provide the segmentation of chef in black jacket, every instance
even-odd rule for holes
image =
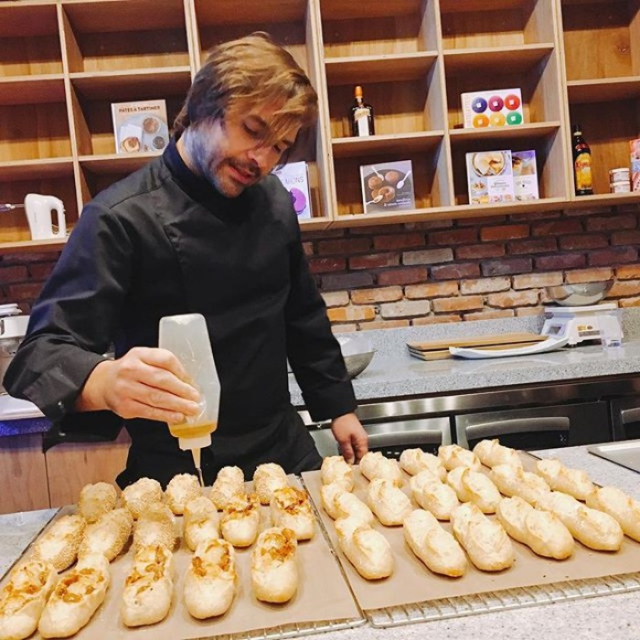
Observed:
[[[219,423],[210,448],[202,451],[202,471],[208,485],[222,466],[237,465],[250,477],[258,464],[276,461],[289,473],[320,467],[321,460],[313,441],[289,400],[287,357],[314,420],[329,419],[344,458],[353,462],[367,452],[367,436],[354,413],[356,402],[339,347],[331,331],[324,304],[307,266],[291,197],[270,170],[289,156],[317,119],[317,97],[306,75],[286,51],[259,33],[215,47],[196,76],[175,126],[175,135],[163,155],[107,189],[87,204],[32,312],[27,335],[6,374],[3,384],[12,395],[31,400],[54,422],[90,432],[94,425],[113,422],[115,434],[124,423],[132,439],[126,468],[116,480],[123,487],[146,475],[165,484],[177,473],[195,472],[190,452],[181,451],[166,427],[198,412],[199,392],[185,381],[184,371],[174,355],[157,347],[159,319],[170,314],[203,313],[207,323],[222,388]],[[115,360],[103,355],[114,343]]]

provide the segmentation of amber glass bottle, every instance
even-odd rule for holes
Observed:
[[[574,125],[573,130],[573,161],[574,167],[575,189],[576,195],[593,195],[592,167],[592,160],[590,148],[583,137],[580,125]]]
[[[354,103],[351,109],[351,128],[352,136],[358,137],[375,135],[373,109],[371,105],[365,103],[363,99],[363,92],[361,86],[356,86],[354,90]]]

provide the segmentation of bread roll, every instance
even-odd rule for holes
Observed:
[[[509,568],[514,564],[514,552],[512,544],[505,530],[500,523],[485,516],[474,503],[464,503],[454,510],[451,517],[451,521],[454,535],[468,554],[471,561],[478,569],[485,571],[498,571]]]
[[[261,533],[252,552],[251,559],[251,576],[253,591],[257,599],[269,603],[282,603],[290,601],[298,589],[299,579],[297,561],[297,541],[293,531],[286,528],[272,527]]]
[[[347,517],[360,520],[363,523],[371,525],[375,520],[373,513],[367,505],[354,494],[344,490],[340,487],[330,483],[330,485],[324,485],[321,489],[321,498],[324,509],[334,520]]]
[[[453,488],[443,483],[429,471],[425,470],[412,477],[409,483],[414,500],[424,509],[430,512],[439,520],[449,520],[454,509],[458,507],[460,503]]]
[[[553,512],[569,530],[575,539],[591,549],[607,551],[616,551],[620,549],[624,535],[620,524],[611,516],[606,513],[585,506],[573,496],[557,491],[552,491],[542,496],[536,506]]]
[[[346,462],[342,456],[330,456],[324,458],[321,467],[321,481],[323,485],[333,484],[337,484],[343,487],[347,491],[353,491],[354,485],[354,476],[353,467]]]
[[[455,444],[443,445],[438,448],[438,456],[448,472],[457,467],[468,467],[474,470],[479,471],[482,465],[480,461],[474,453]]]
[[[235,563],[235,551],[232,545],[224,540],[215,539],[203,542],[197,548],[186,573],[184,587],[184,596],[187,609],[192,616],[198,619],[204,619],[224,614],[232,604],[235,594],[237,578]]]
[[[132,567],[125,581],[120,611],[123,623],[128,627],[136,627],[153,624],[162,621],[167,615],[171,606],[173,587],[172,573],[173,555],[168,548],[160,544],[155,544],[148,546],[141,546],[136,550]]]
[[[257,537],[260,520],[259,501],[255,494],[245,495],[241,496],[237,496],[228,503],[223,512],[220,522],[220,532],[223,538],[229,542],[235,547],[247,547],[253,544]]]
[[[57,573],[53,565],[32,557],[11,571],[9,579],[0,592],[0,640],[22,640],[32,635],[36,629],[46,602],[57,580]]]
[[[405,519],[403,525],[403,531],[405,540],[412,551],[432,572],[452,577],[460,577],[466,572],[467,562],[465,554],[453,535],[444,529],[430,512],[420,509],[411,512]]]
[[[516,496],[503,499],[498,506],[496,513],[498,518],[509,535],[514,539],[528,546],[538,555],[561,560],[571,556],[575,546],[573,537],[570,532],[555,514],[549,511],[536,509],[520,497]]]
[[[142,548],[157,545],[162,545],[172,552],[177,541],[175,518],[172,512],[166,505],[159,503],[152,503],[147,508],[140,512],[139,517],[134,526],[133,544],[135,552]]]
[[[103,514],[99,520],[93,524],[89,525],[85,531],[83,539],[78,552],[79,557],[97,553],[105,556],[109,562],[113,561],[122,551],[131,535],[133,526],[133,518],[129,510],[125,508],[118,508]]]
[[[245,495],[245,481],[243,472],[239,467],[233,466],[227,466],[220,469],[212,487],[209,497],[218,510],[223,510],[234,497]]]
[[[374,478],[369,484],[367,492],[367,499],[368,505],[382,524],[388,526],[392,526],[401,525],[406,517],[412,510],[410,499],[402,490],[395,486],[391,480],[379,478]]]
[[[125,488],[122,493],[122,497],[125,505],[131,512],[134,519],[138,518],[141,512],[151,504],[156,503],[162,503],[163,493],[160,483],[154,479],[146,478],[142,478]]]
[[[286,474],[280,465],[273,463],[262,464],[257,467],[253,477],[254,485],[254,489],[262,505],[269,505],[273,496],[274,491],[288,486],[288,480]]]
[[[373,580],[389,577],[393,572],[395,563],[391,547],[384,535],[357,519],[349,518],[340,518],[335,523],[339,546],[348,559],[363,578]]]
[[[496,465],[490,471],[489,476],[501,493],[509,497],[516,496],[520,497],[531,504],[536,504],[546,494],[550,492],[550,488],[543,478],[533,473],[524,471],[520,468],[514,467],[510,465]]]
[[[460,502],[472,502],[478,506],[483,513],[488,514],[495,513],[497,507],[501,499],[501,495],[496,486],[485,474],[473,470],[467,467],[457,467],[449,472],[447,482],[455,491]]]
[[[109,562],[102,553],[84,556],[72,570],[68,572],[60,578],[44,609],[38,625],[38,630],[42,638],[63,638],[70,637],[86,626],[105,599],[110,582]]]
[[[292,529],[298,541],[309,540],[313,537],[315,530],[315,517],[307,493],[300,489],[292,487],[285,487],[274,492],[270,506],[273,525],[277,527]]]
[[[518,468],[522,468],[522,461],[517,450],[501,445],[497,439],[490,440],[486,439],[477,443],[473,449],[473,453],[477,456],[484,465],[491,468],[498,465],[503,464],[513,466]]]
[[[97,482],[99,483],[85,485],[81,490],[78,501],[78,514],[82,516],[89,524],[96,522],[102,515],[116,508],[118,497],[118,493],[115,487],[111,484],[104,482]]]
[[[189,501],[201,495],[201,488],[198,478],[194,475],[185,473],[176,475],[172,478],[168,484],[165,492],[166,502],[173,513],[177,515],[182,515],[186,505]]]
[[[341,494],[347,492],[343,487],[343,486],[337,483],[331,483],[320,486],[320,492],[321,504],[323,508],[330,517],[335,520],[339,517],[335,500],[336,497]]]
[[[376,478],[389,479],[396,487],[401,487],[404,483],[401,469],[397,460],[393,459],[387,458],[380,452],[369,452],[364,455],[360,461],[359,469],[364,476],[370,481]]]
[[[559,460],[553,459],[545,459],[536,462],[536,472],[547,482],[551,489],[564,492],[580,500],[584,501],[590,493],[594,490],[595,486],[584,471],[565,467]]]
[[[59,573],[69,567],[76,559],[79,547],[82,541],[87,522],[80,515],[66,515],[57,519],[34,544],[33,548],[35,557],[46,563],[51,563]]]
[[[183,534],[184,540],[188,548],[193,552],[203,542],[207,542],[219,538],[219,524],[220,519],[217,509],[211,500],[205,496],[200,496],[193,499],[187,503],[184,510],[183,527]]]
[[[624,533],[629,537],[640,542],[640,502],[633,499],[621,490],[614,487],[594,487],[594,490],[587,496],[586,503],[588,507],[602,511],[608,514],[618,521],[622,528]]]
[[[436,456],[426,452],[418,448],[404,450],[401,454],[399,460],[400,465],[403,470],[412,476],[416,475],[422,471],[427,470],[438,476],[442,482],[446,479],[447,472],[441,460]]]

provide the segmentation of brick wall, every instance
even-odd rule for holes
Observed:
[[[345,331],[539,314],[546,301],[545,287],[566,282],[584,282],[617,279],[608,297],[619,301],[620,306],[640,306],[640,211],[639,207],[548,213],[358,228],[302,234],[305,250],[336,329]],[[0,304],[16,301],[27,314],[58,257],[58,253],[0,255]]]

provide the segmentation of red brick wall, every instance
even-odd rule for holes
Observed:
[[[608,296],[623,306],[640,306],[640,207],[627,207],[616,210],[599,210],[414,223],[405,225],[368,227],[303,234],[304,246],[317,281],[328,305],[331,320],[339,330],[368,329],[538,314],[546,301],[544,287],[561,283],[595,281],[616,278],[616,283]],[[59,253],[9,254],[0,256],[0,303],[16,302],[28,313]]]

